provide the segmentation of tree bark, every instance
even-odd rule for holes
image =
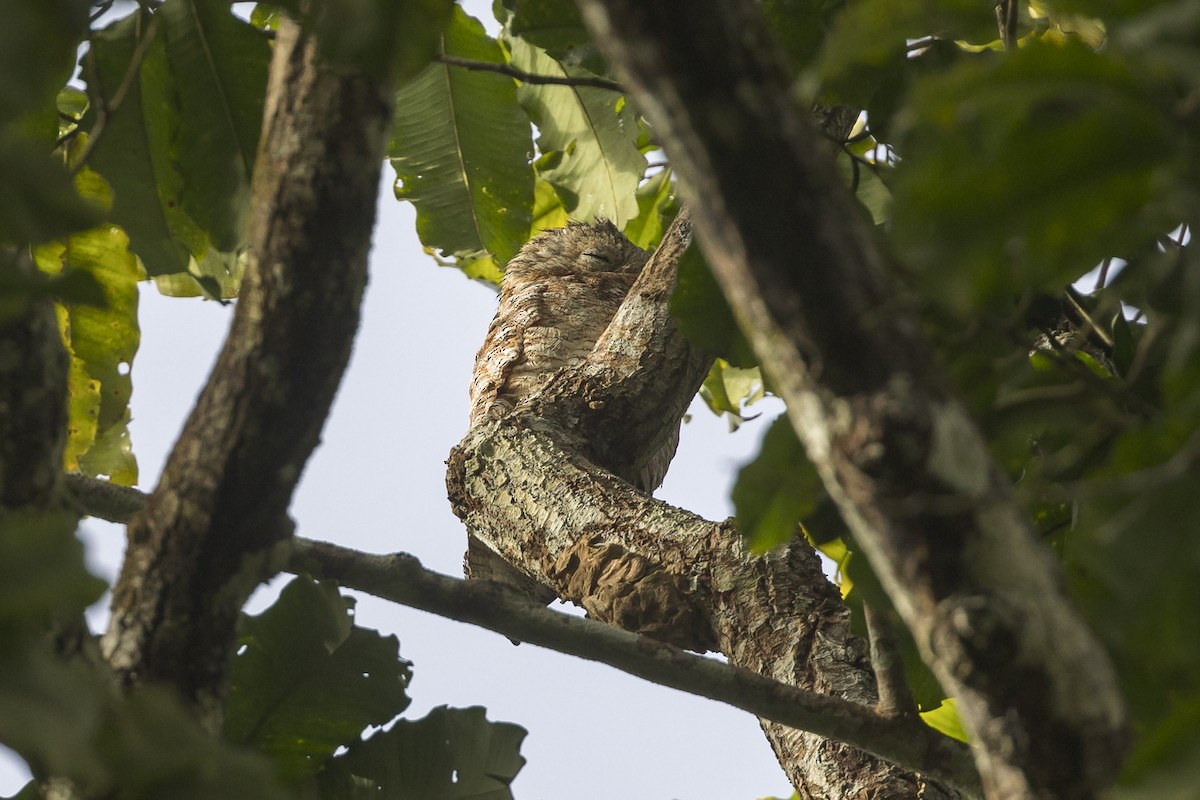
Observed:
[[[111,624],[102,641],[105,656],[125,683],[155,681],[173,684],[211,725],[218,724],[237,616],[252,589],[281,568],[291,530],[285,513],[304,465],[315,445],[347,361],[358,323],[379,177],[393,105],[390,84],[343,67],[336,75],[317,60],[315,41],[285,19],[276,36],[261,139],[253,181],[248,266],[232,327],[216,365],[170,455],[162,477],[143,510],[131,521],[124,565],[113,594]]]
[[[958,699],[989,798],[1092,797],[1112,781],[1126,740],[1124,709],[1108,659],[1066,597],[1056,562],[1038,539],[972,420],[940,376],[913,312],[902,300],[893,270],[822,150],[819,138],[791,100],[789,75],[756,5],[746,0],[640,3],[629,0],[579,0],[585,21],[643,112],[653,123],[696,215],[696,228],[714,271],[834,500],[944,688]]]

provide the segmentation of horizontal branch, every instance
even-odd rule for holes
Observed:
[[[440,53],[435,59],[441,63],[451,66],[478,71],[486,71],[506,75],[527,84],[594,88],[622,93],[621,86],[614,81],[600,77],[578,76],[569,77],[533,74],[506,64],[469,59]]]
[[[846,742],[896,764],[978,795],[980,788],[968,749],[925,726],[918,718],[885,717],[860,704],[790,686],[746,670],[594,621],[554,611],[491,581],[455,579],[424,568],[416,557],[405,554],[377,555],[296,537],[285,569],[292,573],[307,573],[383,599],[500,633],[510,638],[612,666],[651,682],[722,702],[765,719]],[[118,523],[127,521],[146,501],[143,492],[72,474],[66,480],[78,504],[90,515]]]

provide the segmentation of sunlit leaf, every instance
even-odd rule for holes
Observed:
[[[945,735],[963,742],[969,742],[968,737],[956,708],[956,701],[952,698],[947,698],[937,708],[920,713],[920,717],[926,724]]]
[[[389,155],[398,175],[396,197],[412,201],[417,210],[417,231],[423,244],[441,251],[444,256],[472,260],[489,255],[502,265],[524,244],[530,234],[535,180],[529,163],[533,145],[528,119],[516,102],[516,86],[510,77],[453,67],[432,64],[400,88]],[[481,61],[503,62],[503,55],[497,43],[485,34],[480,23],[457,8],[444,36],[444,51],[448,54]]]
[[[562,157],[552,169],[540,170],[540,175],[553,184],[573,217],[582,220],[611,219],[620,229],[638,214],[636,191],[645,169],[646,159],[636,146],[639,130],[633,113],[624,96],[614,91],[590,87],[540,85],[525,83],[518,88],[518,98],[539,130],[538,144],[541,152],[562,152]],[[511,41],[513,65],[527,73],[565,78],[591,74],[582,69],[568,67],[548,56],[544,51],[516,38]]]

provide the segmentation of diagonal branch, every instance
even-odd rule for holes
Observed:
[[[977,758],[989,797],[1091,796],[1112,782],[1124,745],[1124,708],[1109,659],[1067,599],[1056,562],[1036,536],[972,419],[944,383],[913,312],[900,301],[892,267],[830,163],[821,155],[822,142],[793,101],[791,79],[758,5],[748,0],[665,1],[579,0],[585,22],[635,100],[654,126],[690,200],[708,260],[832,497],[942,685],[957,699],[966,724],[978,743]]]

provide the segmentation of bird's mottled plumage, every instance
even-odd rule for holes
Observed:
[[[508,264],[502,284],[498,310],[476,359],[471,388],[471,426],[476,425],[487,417],[505,415],[521,400],[542,389],[557,370],[582,363],[615,314],[649,255],[631,242],[608,221],[591,224],[574,223],[542,234],[528,242]]]
[[[606,220],[589,224],[573,223],[564,228],[548,231],[530,240],[508,264],[501,287],[498,310],[475,361],[470,394],[470,423],[473,428],[489,419],[509,414],[519,403],[542,390],[559,369],[582,365],[618,310],[649,256]],[[468,574],[522,585],[524,591],[531,591],[528,580],[472,536],[467,558]],[[656,463],[638,476],[623,476],[644,491],[651,492],[660,484],[677,443],[671,440]]]

